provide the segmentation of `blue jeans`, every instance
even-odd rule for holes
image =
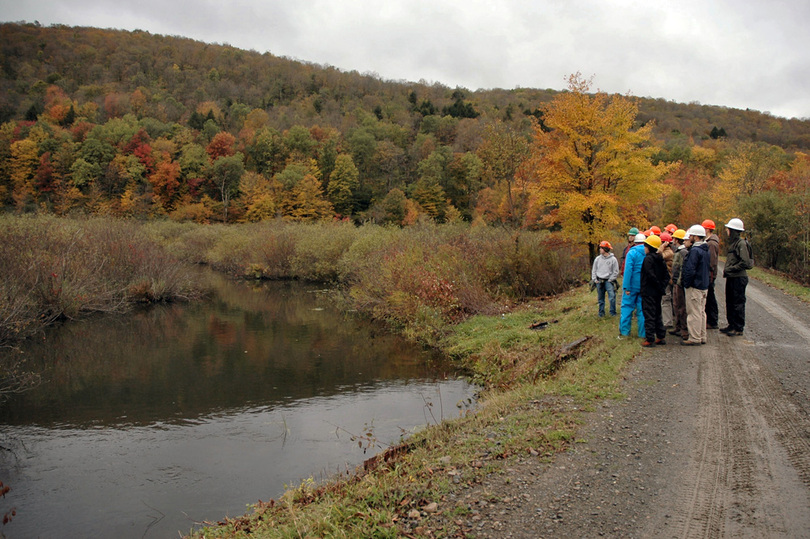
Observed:
[[[629,336],[631,329],[633,313],[636,312],[638,327],[638,336],[642,338],[646,337],[640,292],[631,292],[626,290],[622,295],[621,309],[620,330],[621,335]]]
[[[613,284],[609,281],[600,281],[597,282],[598,309],[598,315],[602,318],[605,314],[605,291],[607,293],[609,304],[609,311],[611,316],[616,316],[615,290]]]

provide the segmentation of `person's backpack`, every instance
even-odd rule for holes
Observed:
[[[747,239],[743,239],[744,244],[748,251],[749,257],[749,262],[747,263],[743,262],[743,266],[745,270],[751,270],[754,266],[754,260],[752,248],[750,243]]]

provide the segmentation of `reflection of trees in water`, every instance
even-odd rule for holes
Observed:
[[[124,316],[103,316],[66,325],[50,333],[44,342],[31,343],[25,351],[35,367],[45,372],[46,382],[42,387],[13,399],[0,414],[8,422],[76,423],[95,422],[144,423],[194,417],[229,408],[288,401],[320,395],[331,395],[351,387],[380,381],[441,376],[445,364],[416,347],[368,323],[350,319],[329,304],[328,296],[299,283],[266,283],[258,286],[218,279],[216,296],[208,302],[150,307]]]

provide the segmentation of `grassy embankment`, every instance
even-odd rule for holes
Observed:
[[[804,285],[791,279],[782,273],[772,270],[755,267],[748,271],[749,277],[756,279],[796,297],[805,302],[810,302],[810,287]]]

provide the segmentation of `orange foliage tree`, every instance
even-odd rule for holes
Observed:
[[[551,209],[545,218],[547,225],[560,225],[565,236],[588,246],[590,257],[594,258],[597,244],[631,219],[635,221],[640,204],[663,190],[660,180],[671,166],[663,163],[654,166],[650,159],[657,149],[651,143],[652,123],[637,129],[633,128],[638,109],[635,102],[620,96],[609,96],[605,93],[588,94],[591,82],[577,73],[568,78],[569,91],[558,95],[544,109],[543,120],[549,131],[534,125],[532,195]]]

